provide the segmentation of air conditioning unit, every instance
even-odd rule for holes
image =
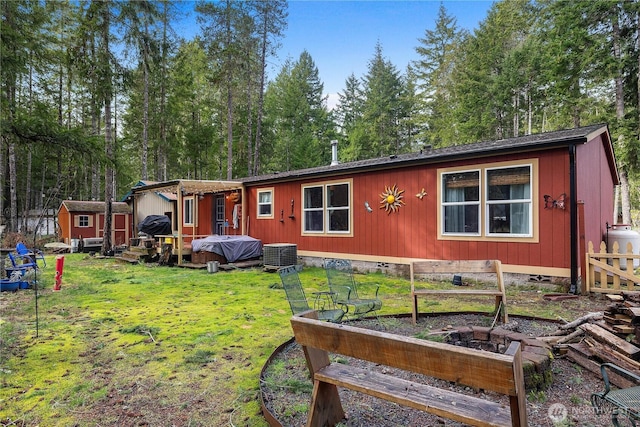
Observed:
[[[263,265],[265,266],[280,267],[293,265],[297,265],[297,244],[279,243],[277,244],[269,244],[263,245]]]

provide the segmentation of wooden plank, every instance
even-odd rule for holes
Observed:
[[[606,315],[604,316],[604,320],[608,323],[612,325],[625,324],[630,324],[631,320],[630,316],[626,316],[617,314],[615,315]]]
[[[615,325],[614,324],[613,329],[619,333],[624,334],[631,334],[635,333],[635,327],[626,325]]]
[[[307,346],[361,359],[414,372],[476,388],[490,390],[507,395],[516,395],[516,386],[513,376],[513,357],[441,343],[406,337],[344,325],[332,324],[302,317],[294,316],[291,321],[296,340],[300,345]]]
[[[612,267],[605,262],[599,261],[591,258],[590,262],[593,266],[601,268],[601,277],[606,277],[607,272],[618,276],[627,280],[633,281],[635,283],[640,283],[640,277],[628,272],[624,270],[617,270]],[[601,286],[604,282],[606,285],[606,280],[601,280]],[[607,257],[603,255],[603,257]]]
[[[351,389],[366,394],[437,415],[473,426],[488,427],[512,427],[510,410],[507,406],[482,399],[430,386],[343,364],[334,363],[315,374],[315,380]]]
[[[447,295],[470,295],[493,296],[502,296],[502,292],[498,291],[486,290],[432,290],[420,289],[414,291],[414,294],[419,295],[435,295],[440,294]]]
[[[624,311],[630,318],[630,324],[633,325],[639,325],[640,323],[640,307],[626,307],[625,306]]]
[[[442,261],[417,261],[412,263],[414,274],[431,274],[454,273],[496,273],[496,262],[493,260],[458,260],[448,261],[444,260]]]
[[[500,310],[503,323],[508,322],[508,315],[506,305],[506,296],[501,264],[500,260],[458,260],[454,261],[415,261],[410,264],[410,269],[411,289],[413,302],[412,313],[413,324],[417,323],[418,309],[417,295],[435,295],[439,294],[466,295],[475,295],[496,296],[495,303],[496,311]],[[428,290],[424,289],[416,290],[415,277],[418,274],[441,274],[443,273],[453,274],[468,273],[490,273],[495,275],[497,286],[497,290],[454,290],[450,289],[446,290]]]
[[[617,351],[634,360],[640,360],[640,348],[637,347],[614,334],[595,324],[588,323],[580,326],[584,331],[598,341],[613,347]]]
[[[505,355],[513,356],[513,372],[516,389],[516,396],[509,396],[512,423],[512,427],[527,427],[528,423],[526,405],[526,391],[525,387],[521,353],[522,351],[520,343],[513,340],[505,352]]]

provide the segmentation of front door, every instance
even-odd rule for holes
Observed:
[[[225,199],[224,195],[217,195],[214,200],[214,229],[216,234],[221,235],[225,234]]]

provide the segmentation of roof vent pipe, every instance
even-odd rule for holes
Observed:
[[[331,166],[334,166],[339,164],[338,157],[337,149],[338,141],[336,140],[332,140],[331,143],[332,157]]]

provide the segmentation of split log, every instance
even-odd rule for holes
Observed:
[[[614,334],[595,324],[587,323],[580,326],[585,332],[596,340],[612,347],[618,352],[625,356],[635,360],[640,359],[640,348],[637,347]]]
[[[626,301],[627,300],[628,300],[640,303],[640,291],[623,291],[622,294]]]
[[[550,336],[545,336],[537,337],[536,339],[546,343],[555,347],[555,346],[560,338],[561,340],[562,336],[560,335],[548,335]]]
[[[624,311],[631,319],[630,325],[640,325],[640,308],[638,307],[625,307]]]
[[[560,338],[557,342],[557,344],[560,344],[569,343],[584,335],[584,331],[581,329],[576,329],[575,331],[570,334]]]
[[[594,320],[601,320],[604,316],[604,312],[593,312],[585,315],[573,321],[566,324],[560,326],[559,328],[563,330],[573,329],[589,321]]]
[[[605,345],[594,340],[588,338],[584,341],[590,346],[592,351],[602,363],[608,362],[627,370],[631,372],[637,372],[640,367],[639,363],[626,357]],[[617,375],[612,375],[612,371],[608,371],[612,383],[621,388],[627,388],[639,385],[623,376]]]
[[[591,372],[599,378],[601,378],[600,364],[592,359],[593,355],[593,351],[585,343],[580,343],[578,344],[569,344],[567,355],[567,358],[577,364]],[[610,370],[608,372],[611,383],[620,388],[628,388],[635,385],[626,378]]]

